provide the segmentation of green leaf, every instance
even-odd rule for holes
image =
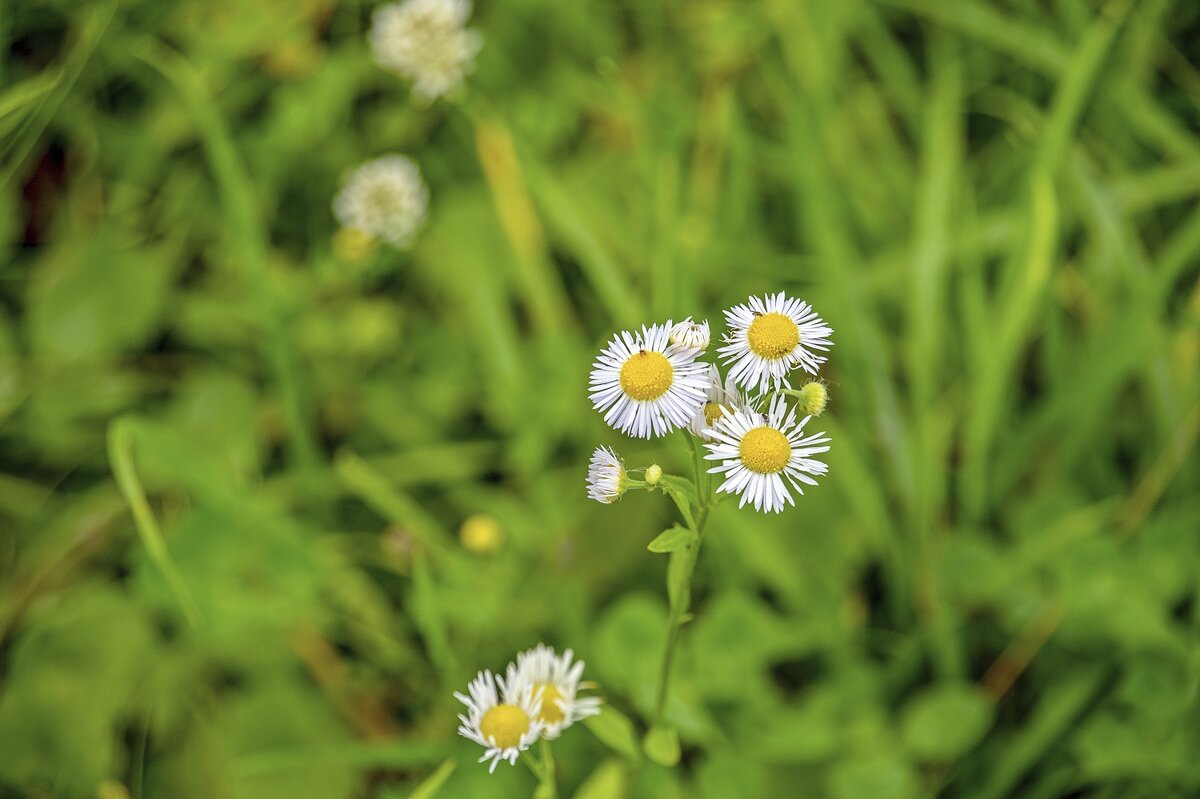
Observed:
[[[947,684],[935,687],[915,697],[904,710],[902,718],[902,737],[906,747],[919,758],[931,761],[950,761],[969,751],[983,738],[993,721],[994,711],[991,701],[987,694],[977,687],[969,684]]]
[[[909,799],[915,795],[918,787],[917,778],[911,766],[904,761],[888,756],[867,756],[852,758],[839,762],[830,769],[828,779],[829,796],[835,799],[861,799],[866,796],[875,799]]]
[[[691,578],[697,557],[697,546],[687,546],[671,552],[667,572],[667,587],[671,610],[673,614],[681,614],[686,611],[690,603],[690,592]]]
[[[692,510],[698,503],[696,488],[690,480],[676,475],[662,475],[661,486],[665,493],[673,500],[689,528],[695,529],[696,526]]]
[[[573,799],[622,799],[626,794],[626,769],[619,761],[610,759],[598,766],[574,795]]]
[[[655,553],[670,553],[691,546],[698,538],[696,532],[689,528],[676,525],[662,532],[646,546],[648,550]]]
[[[640,752],[637,742],[634,725],[630,719],[610,705],[604,705],[599,714],[585,719],[584,724],[595,737],[611,749],[635,763],[640,760]]]
[[[674,727],[660,725],[653,728],[646,734],[643,743],[645,753],[650,760],[663,766],[672,767],[678,763],[680,758],[680,745],[677,732]]]
[[[449,758],[441,764],[437,770],[425,780],[410,794],[409,799],[433,799],[456,768],[457,762],[454,758]]]

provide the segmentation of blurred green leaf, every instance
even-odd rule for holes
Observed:
[[[902,712],[902,735],[905,746],[918,758],[940,762],[952,761],[969,751],[981,740],[993,723],[994,713],[992,701],[982,689],[970,684],[944,684],[929,689],[913,697]]]
[[[646,734],[643,741],[643,748],[647,757],[654,762],[666,767],[673,767],[678,764],[681,752],[678,734],[674,727],[663,725],[659,725],[650,729]]]

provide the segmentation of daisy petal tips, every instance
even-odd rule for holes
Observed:
[[[746,390],[764,393],[774,387],[788,386],[787,374],[797,366],[813,375],[826,359],[823,354],[832,344],[830,337],[833,332],[807,303],[781,293],[748,299],[747,303],[737,305],[724,312],[729,330],[718,352],[730,369],[730,376]]]
[[[665,435],[689,423],[705,399],[707,364],[695,360],[701,351],[669,342],[672,324],[669,320],[665,325],[644,326],[639,333],[622,332],[615,336],[601,352],[594,363],[589,380],[589,397],[608,425],[633,437],[646,438]]]

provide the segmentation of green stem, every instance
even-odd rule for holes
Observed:
[[[557,799],[557,793],[555,773],[555,764],[550,744],[546,738],[542,738],[540,742],[541,757],[540,768],[535,770],[539,779],[539,785],[534,794],[534,799]]]
[[[698,500],[694,515],[696,526],[697,540],[686,549],[671,554],[672,559],[678,558],[683,559],[679,567],[684,571],[682,588],[671,600],[667,639],[659,674],[656,702],[652,720],[652,728],[660,722],[668,700],[670,676],[681,629],[687,615],[690,600],[692,579],[702,541],[707,517],[712,505],[711,484],[705,480],[708,476],[703,468],[701,452],[694,437],[685,432],[692,458],[693,474]],[[668,573],[673,568],[669,564]]]

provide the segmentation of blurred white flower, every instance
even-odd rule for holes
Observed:
[[[496,677],[489,671],[480,671],[469,686],[469,696],[455,692],[455,697],[467,707],[467,715],[459,714],[459,734],[485,747],[486,751],[479,762],[492,760],[489,771],[493,772],[500,759],[514,764],[521,753],[539,739],[544,727],[540,719],[540,694],[535,693],[533,686],[511,680],[512,668],[510,664],[510,678]]]
[[[702,352],[708,349],[710,341],[710,331],[708,321],[703,321],[698,323],[692,321],[691,316],[674,325],[670,330],[669,339],[672,343]]]
[[[643,326],[640,333],[621,332],[613,338],[596,359],[589,379],[590,393],[594,408],[604,413],[605,423],[629,435],[640,438],[665,435],[673,430],[687,425],[704,399],[706,363],[695,361],[700,351],[669,343],[669,332],[673,322],[669,321],[664,325]]]
[[[725,311],[729,331],[724,338],[725,344],[719,351],[734,380],[749,391],[765,392],[770,388],[788,386],[787,374],[798,365],[812,375],[826,359],[817,351],[826,351],[832,344],[829,338],[833,332],[807,303],[780,293],[776,295],[749,298],[748,302]]]
[[[539,719],[544,725],[543,736],[551,740],[557,738],[563,730],[582,719],[599,713],[602,699],[595,697],[577,697],[584,666],[582,661],[573,662],[573,651],[568,649],[558,656],[553,648],[540,644],[535,648],[519,654],[515,665],[509,665],[507,680],[509,685],[532,686],[535,696],[540,696],[541,703]]]
[[[405,156],[391,155],[372,160],[362,165],[349,175],[333,203],[334,213],[343,227],[364,232],[398,247],[406,246],[426,217],[429,199],[428,191],[416,164]]]
[[[405,2],[389,4],[377,9],[373,15],[370,42],[374,58],[380,66],[413,82],[415,92],[425,100],[431,101],[458,88],[472,68],[474,58],[482,46],[482,38],[479,33],[464,27],[472,9],[470,0],[405,0]]]
[[[706,434],[714,442],[705,445],[709,452],[705,459],[721,462],[710,473],[726,475],[717,492],[740,494],[739,508],[751,502],[757,511],[780,512],[786,503],[795,505],[787,484],[803,495],[801,484],[817,485],[811,474],[817,476],[827,473],[827,464],[809,457],[830,450],[823,432],[804,437],[803,430],[810,417],[806,417],[797,424],[795,408],[788,410],[783,396],[775,396],[766,415],[747,409],[722,416]]]

